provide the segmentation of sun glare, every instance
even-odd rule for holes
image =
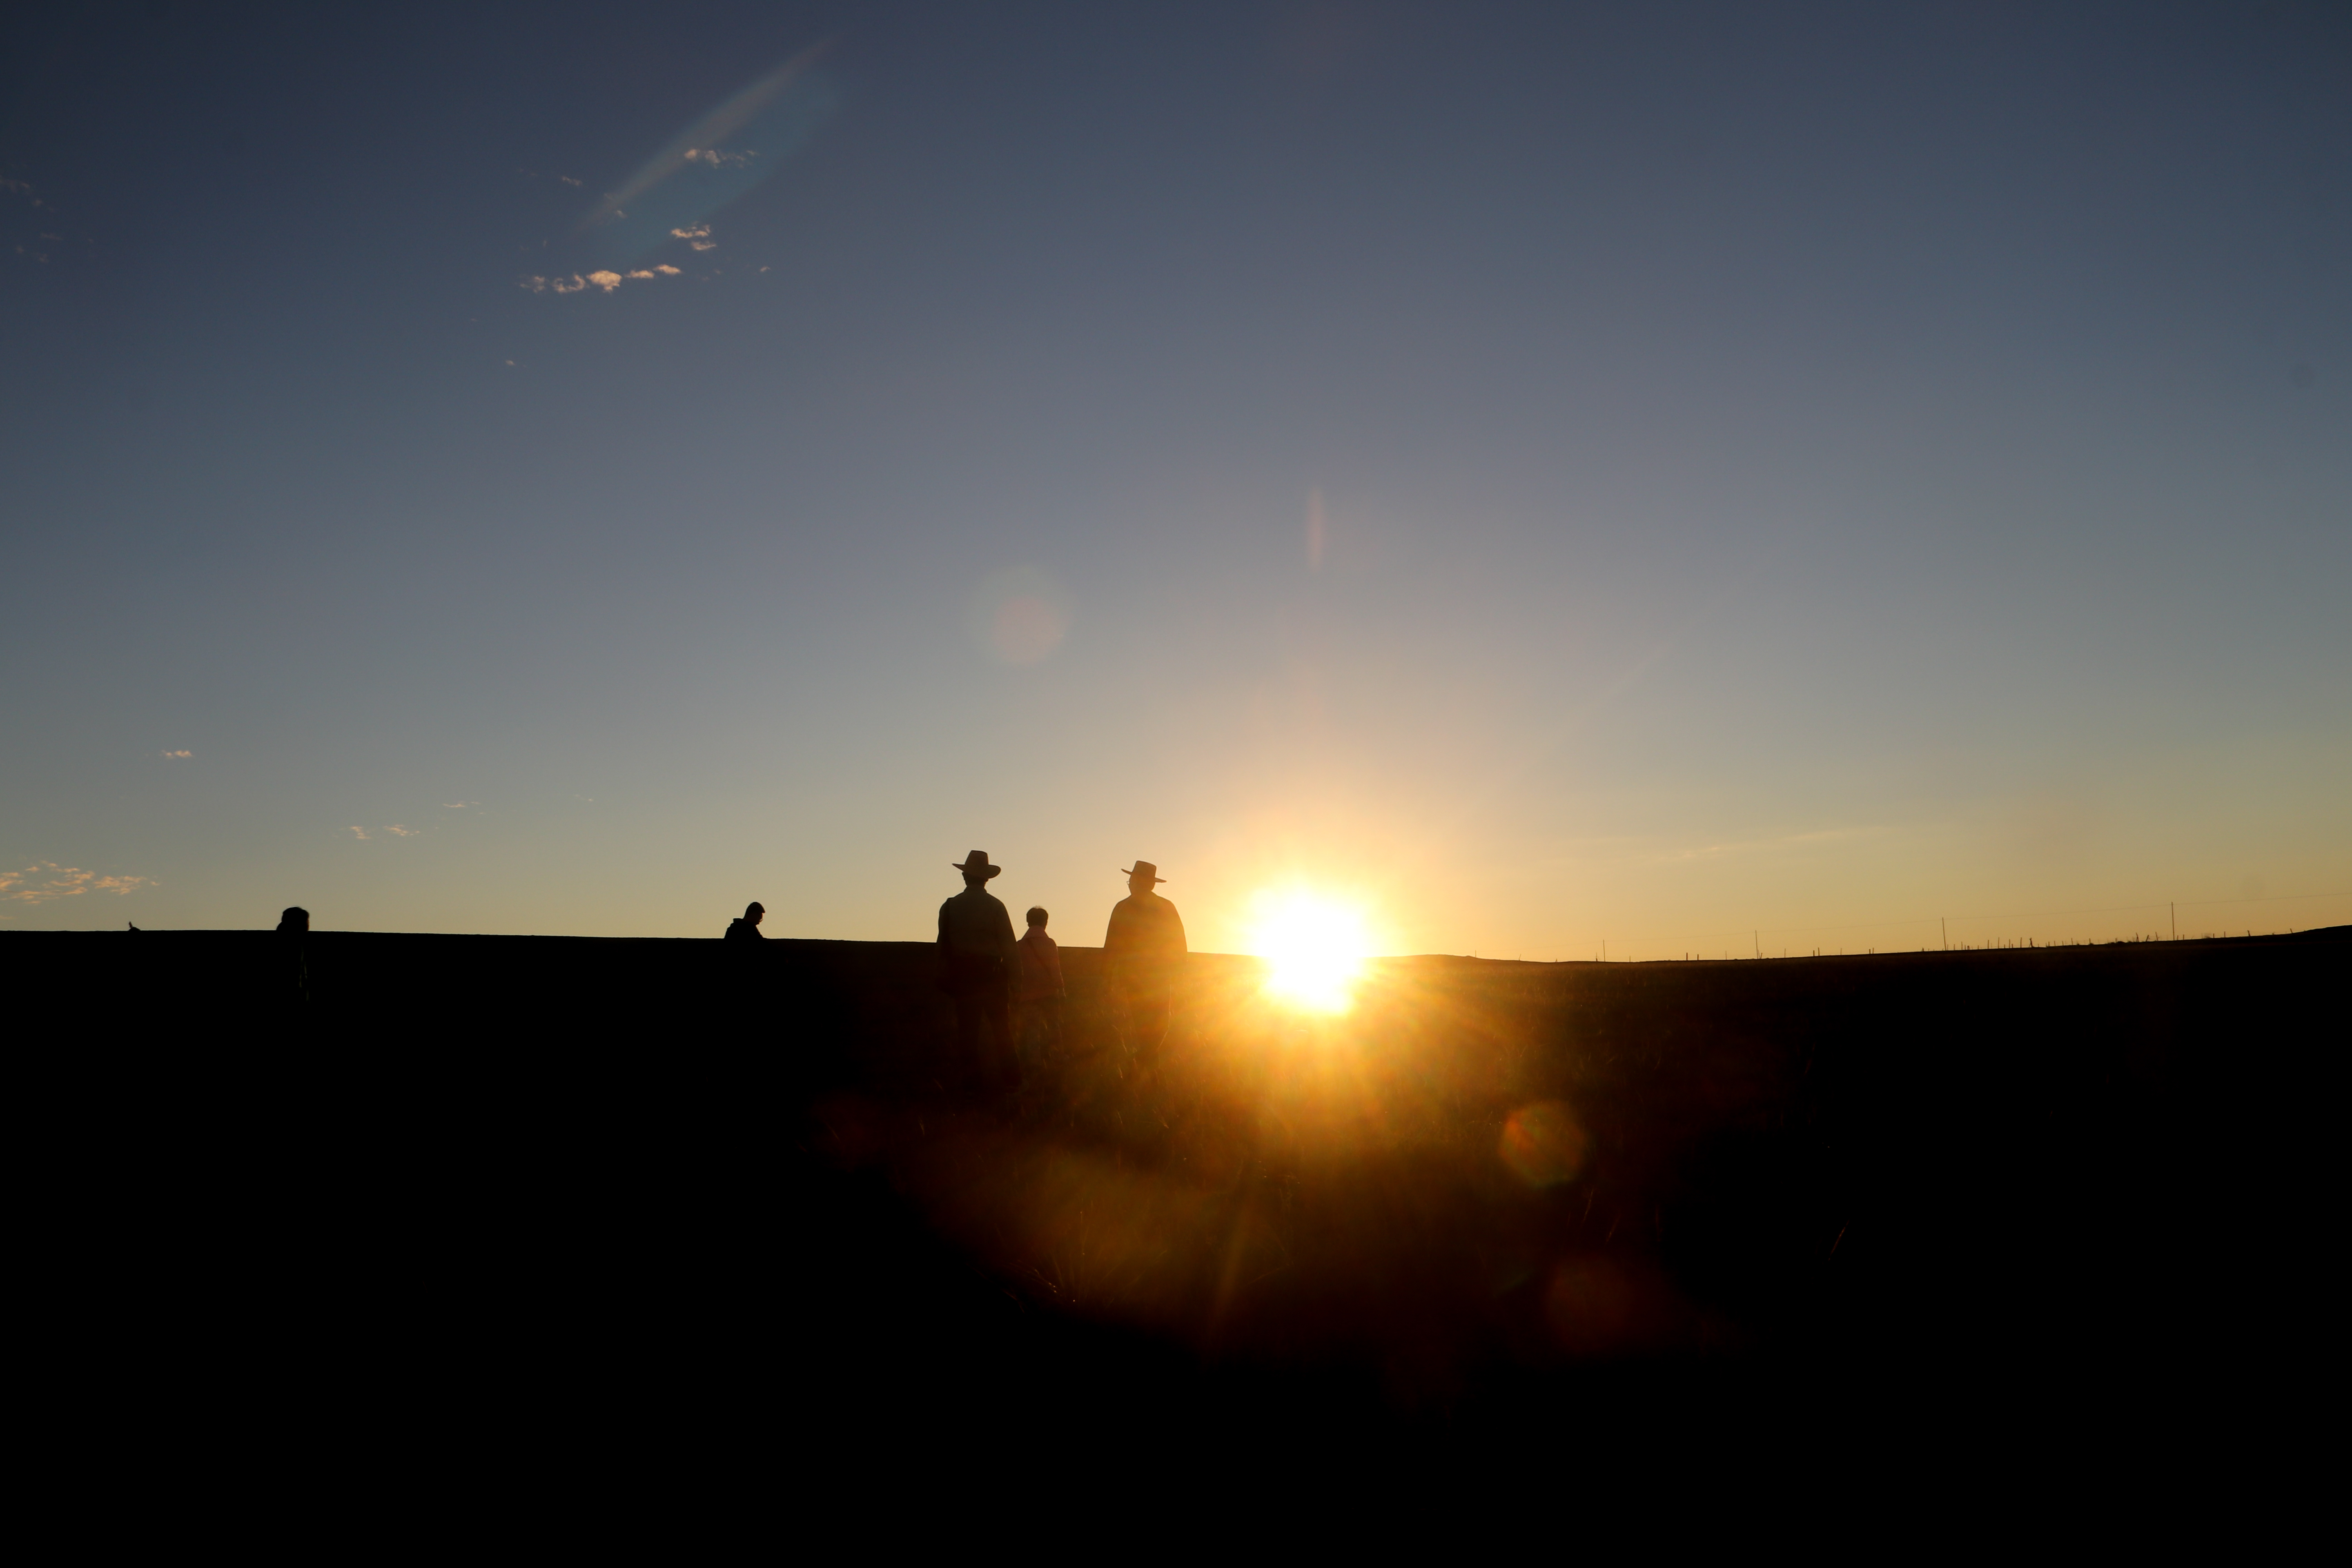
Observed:
[[[1255,934],[1256,952],[1269,963],[1266,994],[1299,1010],[1336,1015],[1349,1010],[1370,945],[1360,910],[1302,890],[1259,894]]]

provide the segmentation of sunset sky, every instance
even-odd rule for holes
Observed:
[[[672,5],[51,6],[6,24],[0,95],[0,929],[261,927],[300,902],[320,929],[710,936],[756,897],[772,935],[921,940],[971,847],[1007,868],[994,890],[1091,945],[1137,857],[1157,861],[1199,950],[1247,949],[1257,894],[1299,886],[1360,905],[1381,949],[1550,959],[1916,946],[2166,931],[2274,930],[2352,921],[2352,16],[2342,5]]]

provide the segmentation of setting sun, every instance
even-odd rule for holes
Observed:
[[[1269,964],[1266,993],[1286,1004],[1307,1011],[1339,1015],[1349,1009],[1370,945],[1360,910],[1301,890],[1259,894],[1254,935],[1255,950]]]

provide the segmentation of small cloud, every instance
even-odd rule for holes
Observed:
[[[183,749],[181,750],[167,750],[161,752],[162,757],[174,759],[187,759],[192,757],[193,753],[190,750]]]
[[[402,825],[383,825],[383,830],[401,837],[418,836],[424,831]]]
[[[710,237],[710,229],[708,223],[699,223],[686,226],[670,230],[672,237],[687,240],[694,250],[700,252],[715,249],[717,242]]]
[[[480,803],[477,802],[459,802],[457,803],[441,803],[445,809],[466,809],[478,806]]]
[[[756,150],[749,150],[740,153],[728,153],[714,149],[688,149],[684,155],[687,162],[702,163],[712,168],[739,168],[747,165],[756,154]]]
[[[524,275],[518,285],[533,293],[552,291],[560,295],[576,293],[594,289],[609,294],[628,280],[653,280],[661,277],[681,276],[680,268],[661,263],[650,268],[636,268],[625,274],[606,269],[596,270],[584,275],[574,274],[568,277]]]
[[[503,363],[509,367],[515,367],[516,362],[509,359]]]
[[[124,895],[153,883],[154,879],[147,877],[106,875],[43,861],[18,871],[0,872],[0,899],[26,903],[42,903],[94,890]]]
[[[358,841],[367,841],[371,837],[365,829],[360,826],[352,826],[344,829],[353,834]]]
[[[557,177],[561,183],[576,187],[583,187],[584,182],[574,177],[559,175]]]

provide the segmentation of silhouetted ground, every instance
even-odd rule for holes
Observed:
[[[230,1413],[295,1432],[434,1425],[453,1473],[487,1474],[509,1448],[619,1443],[674,1430],[719,1485],[775,1466],[1001,1462],[1049,1452],[1120,1468],[1163,1441],[1223,1455],[1468,1447],[1529,1463],[1685,1464],[1739,1452],[1759,1465],[1869,1448],[1891,1431],[1988,1429],[2016,1451],[2175,1441],[2295,1323],[2298,1268],[2264,1205],[2318,1179],[2309,1098],[2341,1041],[2347,936],[1764,962],[1540,965],[1433,958],[1383,963],[1344,1020],[1301,1020],[1260,1000],[1255,962],[1196,955],[1160,1061],[1129,1061],[1100,1004],[1097,952],[1063,949],[1073,994],[1066,1049],[1010,1107],[960,1097],[928,945],[312,934],[303,1001],[272,933],[0,934],[17,1033],[37,1289],[70,1328],[94,1412],[139,1410],[126,1442],[199,1442]]]

